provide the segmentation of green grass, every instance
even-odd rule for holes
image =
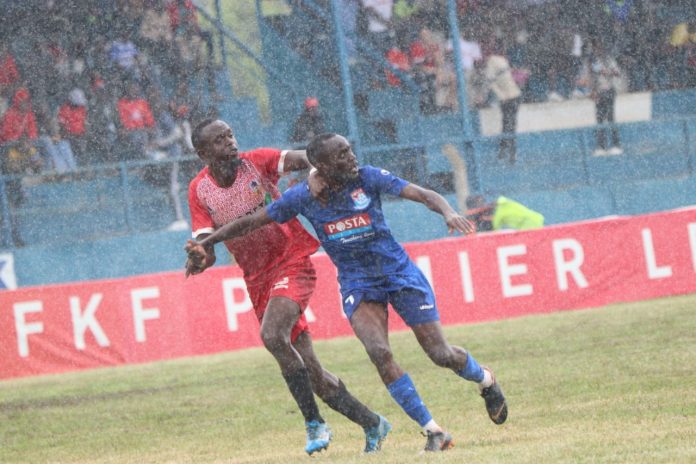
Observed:
[[[395,356],[410,373],[436,420],[454,435],[457,447],[443,454],[417,456],[425,441],[418,429],[392,401],[356,339],[348,338],[316,343],[316,349],[327,367],[342,377],[354,394],[390,419],[395,428],[379,456],[362,456],[363,434],[359,428],[322,405],[323,413],[334,429],[334,440],[328,451],[312,460],[333,463],[401,463],[410,461],[448,463],[474,462],[479,463],[696,462],[696,295],[516,319],[478,325],[448,327],[445,331],[450,341],[470,349],[480,361],[494,368],[508,397],[510,412],[507,424],[497,427],[489,421],[474,386],[431,364],[408,332],[391,335]],[[304,438],[303,422],[285,387],[273,358],[261,349],[166,362],[0,382],[0,462],[155,463],[290,463],[311,461],[303,452]]]

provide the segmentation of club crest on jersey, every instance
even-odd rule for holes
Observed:
[[[353,201],[355,209],[363,209],[367,207],[370,203],[370,199],[365,193],[362,188],[358,188],[351,193],[351,197]]]

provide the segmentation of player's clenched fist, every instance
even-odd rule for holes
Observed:
[[[185,266],[186,268],[186,276],[200,274],[214,263],[214,255],[210,256],[201,244],[193,240],[188,240],[185,246],[185,250],[188,256]]]

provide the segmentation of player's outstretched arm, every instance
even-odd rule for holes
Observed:
[[[475,227],[473,223],[456,212],[447,201],[446,199],[436,192],[411,183],[404,187],[400,193],[400,197],[424,204],[428,208],[442,215],[446,222],[450,233],[456,230],[464,234],[475,232]]]
[[[200,242],[198,244],[207,249],[220,242],[241,236],[270,223],[273,221],[267,213],[266,208],[263,208],[250,215],[244,216],[221,227]]]

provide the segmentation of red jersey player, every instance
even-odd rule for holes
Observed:
[[[363,427],[366,435],[365,452],[378,451],[391,426],[384,418],[371,411],[348,392],[342,381],[322,367],[314,351],[303,312],[312,294],[316,281],[315,271],[309,257],[318,247],[318,242],[296,219],[285,224],[273,223],[246,235],[224,242],[243,271],[248,292],[261,327],[261,337],[265,346],[278,362],[283,376],[304,417],[307,431],[306,452],[310,454],[327,448],[331,439],[331,431],[320,415],[312,390],[329,406]],[[281,195],[276,184],[283,173],[310,168],[304,151],[282,151],[266,148],[240,153],[233,130],[222,120],[206,119],[198,124],[192,134],[192,142],[199,157],[207,166],[190,182],[189,201],[194,240],[200,241],[222,226],[240,217],[251,214]],[[187,274],[198,274],[215,263],[214,248],[208,247],[204,261],[189,258],[186,264]],[[197,242],[189,240],[187,250]]]

